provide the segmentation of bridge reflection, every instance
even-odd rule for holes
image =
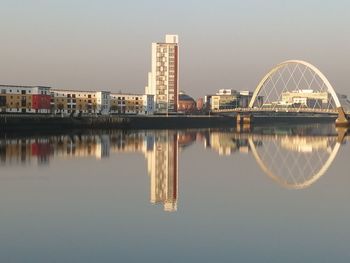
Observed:
[[[347,130],[335,130],[333,126],[325,125],[308,125],[310,126],[263,128],[256,128],[248,132],[229,129],[221,130],[210,129],[177,131],[173,130],[145,131],[130,132],[120,131],[114,131],[68,135],[29,136],[7,136],[0,138],[0,165],[49,165],[52,158],[79,158],[94,157],[98,159],[111,157],[115,158],[120,154],[131,152],[143,154],[146,159],[150,185],[150,203],[155,204],[162,204],[165,211],[176,211],[178,198],[178,165],[179,153],[196,142],[203,144],[205,148],[216,151],[219,155],[231,156],[240,153],[252,155],[262,171],[275,182],[284,187],[292,189],[301,189],[309,187],[323,176],[334,160],[342,144],[349,138],[346,136]]]

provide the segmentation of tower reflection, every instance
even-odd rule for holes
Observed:
[[[131,152],[144,154],[147,164],[147,172],[149,176],[150,194],[150,203],[155,204],[161,204],[166,212],[177,211],[178,199],[178,183],[179,149],[185,149],[196,142],[202,143],[205,148],[215,151],[220,155],[231,156],[238,154],[246,154],[253,157],[263,172],[275,182],[284,187],[292,189],[303,189],[309,187],[323,176],[334,160],[341,146],[347,139],[347,130],[336,130],[330,125],[320,126],[316,125],[287,128],[256,128],[247,133],[230,129],[222,130],[211,129],[178,131],[174,130],[142,131],[109,131],[63,135],[31,136],[13,136],[3,135],[0,139],[0,165],[49,165],[52,158],[60,158],[64,159],[94,157],[99,160],[105,158],[115,158],[120,154]]]
[[[148,173],[150,176],[150,200],[152,204],[163,203],[164,205],[164,210],[169,212],[177,210],[178,179],[178,137],[176,132],[168,131],[159,131],[154,134],[153,146],[151,151],[147,151],[146,155],[148,166]]]

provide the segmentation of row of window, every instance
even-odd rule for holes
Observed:
[[[26,101],[22,101],[21,103],[17,102],[18,103],[10,102],[8,104],[10,107],[15,106],[17,109],[19,106],[24,107],[31,107],[31,103],[28,103],[27,105]],[[6,106],[6,104],[2,104],[1,106]]]
[[[66,96],[68,98],[84,97],[90,98],[95,97],[97,96],[94,93],[93,95],[89,94],[84,94],[78,93],[77,95],[75,94],[67,94],[57,93],[56,91],[55,96],[59,97],[62,96]]]
[[[130,97],[127,99],[124,97],[114,97],[113,95],[112,100],[114,99],[115,101],[115,99],[120,100],[124,100],[122,101],[127,100],[140,100],[138,99],[142,100],[142,97]]]
[[[94,102],[90,99],[88,100],[86,99],[84,100],[82,99],[77,100],[80,102],[90,103]],[[67,99],[67,103],[75,103],[78,101],[75,99]],[[57,99],[56,98],[56,102],[61,102],[59,101],[63,102],[66,100],[64,99]],[[52,98],[51,101],[51,103],[54,103],[55,101],[55,99]]]
[[[27,90],[16,90],[17,93],[21,93],[23,95],[27,94],[31,94],[32,93],[31,90],[28,90],[28,93]],[[49,93],[50,92],[46,91],[41,90],[39,94],[44,95],[48,95]],[[5,89],[1,89],[1,94],[7,94],[7,90]],[[15,92],[15,90],[14,92],[11,88],[9,91],[9,93]]]

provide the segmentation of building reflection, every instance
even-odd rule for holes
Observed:
[[[337,133],[328,126],[321,127],[317,126],[306,126],[299,128],[258,128],[248,133],[242,133],[232,129],[222,130],[211,129],[179,131],[171,130],[147,131],[114,131],[65,135],[31,136],[4,136],[0,138],[0,164],[5,165],[49,165],[51,158],[83,158],[92,157],[98,159],[108,158],[123,153],[139,153],[144,155],[147,163],[147,172],[149,176],[150,194],[150,203],[155,204],[162,204],[164,211],[177,211],[178,193],[178,179],[179,153],[197,142],[203,144],[205,148],[212,150],[223,156],[230,156],[236,154],[247,154],[248,158],[253,157],[263,172],[280,185],[287,188],[298,189],[309,187],[319,179],[327,170],[333,161],[341,145],[340,136],[344,140],[346,132],[342,131],[342,135],[337,137]]]
[[[67,135],[51,136],[36,138],[24,138],[18,139],[4,138],[0,139],[0,161],[2,165],[12,165],[19,164],[26,165],[35,163],[40,166],[49,164],[51,158],[79,158],[94,157],[98,159],[106,158],[113,154],[133,152],[142,153],[145,157],[147,161],[147,169],[150,179],[150,202],[154,204],[163,204],[164,210],[169,212],[177,210],[178,182],[178,155],[179,141],[185,148],[192,138],[182,133],[181,137],[176,131],[165,131],[139,132],[130,132],[116,131],[108,133],[92,134]]]
[[[150,199],[151,203],[156,204],[160,203],[164,204],[164,211],[177,211],[178,179],[178,137],[176,132],[166,131],[162,131],[155,134],[151,141],[152,149],[146,153],[146,157],[148,165],[148,173],[150,176]]]

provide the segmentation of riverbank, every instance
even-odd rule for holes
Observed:
[[[129,115],[107,116],[94,116],[72,117],[66,117],[47,115],[0,115],[0,131],[24,131],[28,130],[33,131],[54,131],[61,130],[84,129],[159,129],[192,128],[234,127],[236,124],[236,118],[225,116],[208,116],[204,115],[192,116],[181,115],[167,116],[161,116],[155,115],[149,116]]]
[[[229,128],[237,126],[237,116],[205,115],[171,115],[167,116],[161,115],[123,115],[101,116],[88,116],[76,117],[45,115],[25,115],[5,114],[0,116],[0,132],[23,131],[63,131],[87,129],[179,129],[202,128]],[[335,123],[336,116],[325,116],[321,115],[307,116],[289,116],[277,115],[275,116],[256,116],[251,119],[250,125],[255,126],[265,126],[285,124],[295,124],[328,123]]]

